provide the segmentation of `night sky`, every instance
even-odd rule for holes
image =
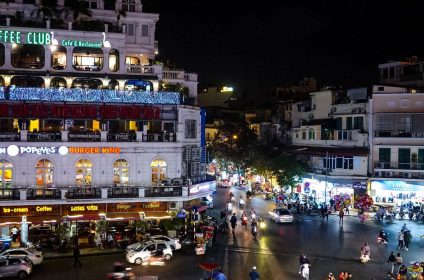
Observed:
[[[148,12],[159,13],[160,17],[156,31],[156,38],[159,42],[160,59],[173,61],[177,68],[199,73],[199,83],[230,84],[241,90],[267,86],[295,84],[304,77],[313,76],[317,78],[320,85],[362,86],[377,81],[378,77],[377,67],[379,63],[401,59],[415,55],[423,59],[424,47],[424,8],[422,1],[381,1],[377,0],[359,1],[340,0],[336,1],[302,0],[259,1],[203,0],[143,0],[143,11]]]

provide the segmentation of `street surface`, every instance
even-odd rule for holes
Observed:
[[[344,226],[340,226],[338,216],[332,215],[328,221],[323,221],[317,216],[298,215],[294,224],[275,224],[268,219],[268,210],[274,208],[274,202],[266,201],[259,197],[255,197],[246,205],[247,210],[253,208],[259,216],[265,217],[267,228],[259,233],[257,242],[250,233],[250,227],[246,230],[242,229],[239,222],[235,234],[229,232],[218,236],[217,242],[212,248],[208,248],[205,255],[195,256],[194,247],[188,247],[176,252],[173,259],[161,267],[144,267],[131,265],[133,271],[140,275],[158,275],[160,279],[197,280],[201,279],[203,271],[197,265],[203,262],[218,262],[229,280],[249,279],[248,274],[254,264],[263,279],[271,280],[276,279],[303,279],[297,274],[299,253],[306,253],[312,265],[310,280],[324,279],[328,273],[332,272],[336,275],[345,270],[352,273],[355,280],[369,279],[382,280],[391,278],[387,276],[388,268],[386,264],[388,255],[392,251],[397,252],[397,233],[406,221],[413,237],[409,251],[400,251],[405,263],[418,260],[424,261],[424,239],[420,238],[424,233],[424,224],[407,221],[396,220],[393,224],[384,224],[384,229],[389,233],[390,242],[387,246],[377,244],[378,232],[383,226],[373,221],[367,221],[362,225],[356,216],[345,216]],[[105,274],[112,269],[113,262],[126,259],[123,254],[114,255],[82,257],[82,268],[73,268],[73,259],[66,259],[46,260],[42,266],[36,268],[31,276],[32,280],[45,279],[65,279],[86,280],[105,279]],[[219,189],[214,198],[215,209],[210,212],[219,218],[219,213],[228,198],[228,189]],[[366,265],[359,262],[361,244],[368,242],[371,249],[371,259]],[[241,195],[245,196],[244,192],[231,188],[237,200]]]

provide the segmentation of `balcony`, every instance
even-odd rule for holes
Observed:
[[[137,187],[112,187],[108,189],[108,198],[135,198],[139,197],[139,188]]]
[[[126,73],[129,74],[149,75],[154,75],[158,74],[154,66],[150,66],[132,65],[126,65]]]
[[[101,188],[93,187],[70,187],[67,191],[66,199],[97,199],[102,197],[101,194]]]
[[[145,198],[146,197],[181,197],[182,195],[182,187],[167,187],[157,186],[159,187],[154,187],[146,188],[144,191]]]
[[[18,189],[12,188],[0,188],[0,200],[20,200],[20,193]]]
[[[178,92],[168,92],[162,91],[158,92],[136,91],[121,91],[117,90],[95,89],[62,88],[29,88],[18,87],[16,88],[11,88],[6,94],[4,88],[0,88],[0,100],[27,101],[54,102],[73,102],[96,103],[120,103],[143,104],[169,104],[176,105],[180,104],[180,98],[181,94]]]
[[[162,76],[163,79],[182,80],[186,79],[185,78],[185,72],[181,70],[165,70],[164,68]]]
[[[95,132],[91,131],[74,131],[68,133],[68,140],[71,142],[100,142],[101,140],[101,136],[100,132],[96,131]]]
[[[143,135],[143,137],[142,141],[145,142],[176,142],[176,133],[147,133],[147,135]]]
[[[61,199],[61,193],[60,189],[54,188],[32,188],[27,190],[27,200],[44,200],[57,199]]]
[[[368,134],[358,129],[356,130],[336,130],[330,131],[326,134],[324,130],[321,133],[321,139],[301,139],[303,133],[306,132],[306,136],[309,136],[309,130],[294,129],[292,139],[293,145],[321,146],[343,146],[347,147],[356,146],[362,147],[368,145]],[[298,136],[296,139],[296,135]]]
[[[107,141],[110,142],[133,142],[137,140],[135,131],[131,131],[127,132],[109,132],[107,135]]]
[[[396,138],[424,138],[424,132],[419,131],[419,132],[408,130],[378,130],[380,131],[375,131],[375,137],[379,137]]]
[[[27,135],[27,141],[32,142],[52,142],[61,141],[61,132],[52,132],[44,131],[42,132],[28,132]]]
[[[20,138],[21,136],[19,132],[0,132],[0,141],[9,141],[11,142],[16,141],[20,141]]]
[[[414,163],[412,162],[408,163],[404,163],[390,162],[392,163],[384,162],[375,162],[374,165],[374,169],[377,170],[392,170],[390,169],[405,170],[411,171],[418,170],[424,170],[424,163]]]

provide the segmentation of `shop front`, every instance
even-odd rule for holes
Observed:
[[[421,206],[424,202],[424,182],[418,181],[390,180],[372,180],[370,188],[370,194],[374,201],[374,205],[387,206],[393,206],[398,207],[403,206],[407,208],[412,207],[417,207]]]

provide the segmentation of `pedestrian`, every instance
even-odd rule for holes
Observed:
[[[387,262],[387,263],[389,266],[389,271],[390,271],[389,275],[393,275],[395,266],[396,264],[396,258],[393,251],[392,251],[389,256]]]
[[[221,220],[227,216],[226,210],[224,209],[222,209],[220,214]]]
[[[409,250],[409,246],[411,239],[411,234],[409,230],[405,231],[404,230],[403,236],[404,234],[404,248],[407,252]]]
[[[74,266],[75,268],[78,263],[80,268],[82,265],[79,259],[80,255],[80,250],[78,245],[77,243],[74,247],[73,252],[74,264]]]
[[[334,273],[330,272],[327,277],[326,280],[336,280],[336,279],[333,274]]]
[[[328,219],[330,212],[331,214],[331,211],[326,205],[324,208],[325,215],[328,223]]]
[[[406,278],[408,271],[405,265],[401,265],[401,267],[399,269],[397,277],[397,280],[406,280]]]
[[[237,218],[235,214],[234,212],[230,220],[231,226],[234,233],[235,229],[235,228],[237,224]]]
[[[221,267],[220,269],[219,267],[218,272],[213,278],[213,279],[218,280],[227,280],[226,276],[223,273]]]
[[[18,237],[19,230],[16,226],[16,225],[11,229],[12,239],[14,243],[15,243]]]
[[[367,262],[370,260],[370,248],[367,242],[365,242],[363,246],[361,248],[361,256],[360,258],[362,263],[366,263]]]
[[[343,219],[344,215],[343,207],[340,207],[339,214],[339,223],[343,223]]]
[[[321,219],[324,220],[325,214],[325,210],[324,205],[321,205],[321,210],[320,208],[321,214]]]
[[[114,247],[114,239],[111,233],[109,233],[107,237],[107,241],[110,249],[111,248]]]
[[[398,249],[400,250],[404,248],[404,234],[401,230],[398,235]]]
[[[403,263],[403,260],[400,254],[401,253],[397,253],[396,258],[395,256],[396,261],[396,265],[398,268],[398,270]]]
[[[251,272],[250,270],[249,276],[251,280],[259,280],[260,278],[259,274],[256,270],[256,266],[253,266]]]
[[[307,254],[302,253],[299,258],[299,266],[298,273],[301,274],[302,274],[303,265],[306,264],[310,264],[310,262],[306,255]]]
[[[350,205],[347,205],[345,209],[347,215],[351,214],[349,212]]]

